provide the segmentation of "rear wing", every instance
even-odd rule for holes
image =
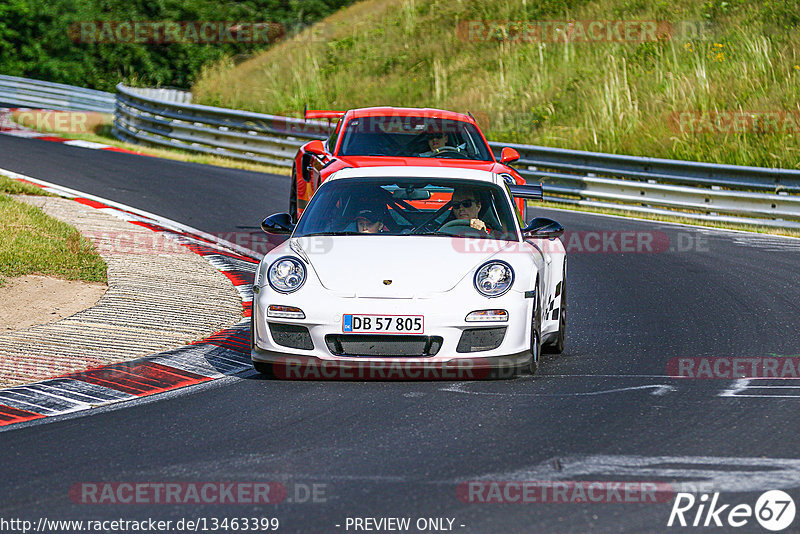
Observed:
[[[539,200],[543,200],[543,189],[542,184],[529,185],[509,185],[509,190],[513,197],[519,198]]]
[[[345,115],[346,111],[324,110],[312,110],[304,109],[304,120],[315,119],[338,119]]]

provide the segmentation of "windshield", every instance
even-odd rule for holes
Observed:
[[[517,232],[512,208],[501,188],[491,183],[437,178],[354,178],[325,182],[315,194],[293,233],[293,238],[317,235],[417,235],[463,237],[517,241]]]
[[[351,119],[346,125],[338,155],[343,156],[381,156],[465,159],[484,161],[493,161],[492,154],[475,126],[467,122],[424,117],[377,116]]]

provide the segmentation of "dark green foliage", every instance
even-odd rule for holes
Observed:
[[[81,22],[106,21],[201,21],[268,22],[283,24],[289,32],[320,19],[353,2],[353,0],[244,0],[221,2],[217,0],[0,0],[0,73],[69,84],[110,91],[121,81],[148,86],[162,85],[188,88],[203,66],[227,56],[243,56],[268,46],[263,43],[179,43],[161,44],[108,42],[102,43],[81,42],[74,38],[80,33],[70,32]]]

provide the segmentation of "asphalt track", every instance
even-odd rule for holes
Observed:
[[[668,361],[680,357],[751,357],[800,354],[800,241],[542,209],[579,235],[568,259],[568,347],[563,355],[547,358],[536,377],[480,382],[286,382],[243,376],[81,416],[57,418],[0,432],[0,518],[99,519],[278,517],[281,532],[354,532],[346,518],[377,517],[452,518],[455,532],[629,532],[704,531],[703,527],[666,527],[673,503],[478,503],[459,500],[458,486],[467,481],[545,481],[562,480],[662,482],[719,493],[721,503],[754,505],[762,491],[783,488],[800,504],[800,457],[798,451],[800,388],[797,381],[735,381],[731,379],[677,379],[667,376]],[[148,210],[211,233],[256,228],[264,214],[285,210],[286,178],[0,136],[0,167]],[[69,498],[71,485],[83,482],[235,482],[283,482],[291,499],[275,505],[223,504],[78,504]],[[628,231],[655,237],[657,251],[584,251],[611,234]],[[754,519],[737,532],[765,532]],[[308,501],[305,489],[314,484],[322,494]],[[783,532],[800,532],[800,518]]]

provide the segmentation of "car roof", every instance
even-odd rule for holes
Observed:
[[[497,179],[494,173],[489,171],[451,167],[400,166],[378,166],[373,167],[345,168],[334,173],[325,181],[348,178],[416,177],[457,179],[496,183]]]
[[[461,121],[475,124],[474,120],[468,115],[451,111],[431,108],[408,108],[383,106],[381,107],[376,107],[353,109],[347,112],[350,118],[381,116],[416,117],[422,117]]]

